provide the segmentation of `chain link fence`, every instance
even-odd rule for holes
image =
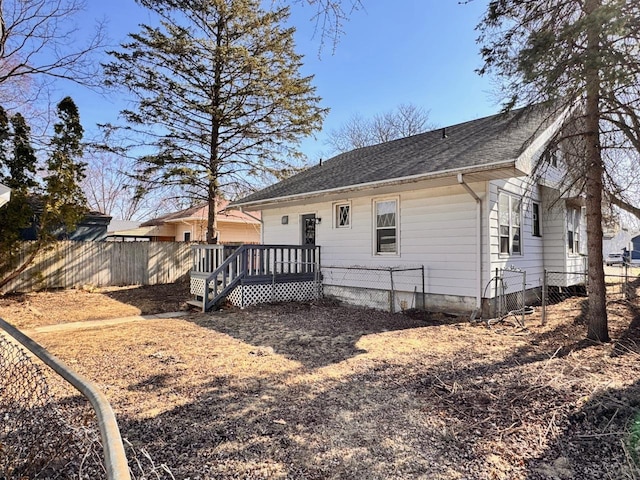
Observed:
[[[545,271],[543,288],[542,309],[542,323],[546,321],[549,306],[558,304],[570,298],[588,298],[588,275],[584,273],[577,274],[573,272]],[[607,295],[607,302],[628,301],[637,300],[637,291],[640,286],[640,269],[624,266],[620,268],[620,273],[605,273],[605,284]]]
[[[509,319],[513,320],[520,326],[524,326],[525,322],[525,316],[532,311],[527,305],[535,296],[535,291],[529,291],[527,288],[526,271],[518,269],[511,268],[507,269],[496,269],[494,275],[486,285],[482,297],[490,299],[484,308],[483,317],[486,317],[489,324],[494,324]]]
[[[424,308],[425,288],[424,265],[412,267],[387,267],[341,266],[321,266],[323,295],[330,298],[334,298],[349,304],[394,312]]]
[[[66,392],[61,384],[54,387],[63,400],[55,400],[51,390],[53,378],[47,378],[42,368],[33,362],[25,350],[0,333],[0,436],[0,478],[88,478],[102,479],[106,477],[100,454],[102,450],[95,419],[90,416],[90,408],[87,401],[83,401],[81,396]]]
[[[0,480],[36,478],[45,480],[64,479],[90,480],[109,479],[103,459],[103,449],[97,418],[90,402],[60,377],[29,354],[26,349],[0,331]],[[125,440],[125,448],[129,462],[129,472],[132,479],[174,479],[170,471],[165,465],[156,465],[144,449],[137,450]]]

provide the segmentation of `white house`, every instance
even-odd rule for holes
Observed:
[[[563,123],[563,115],[550,116],[544,109],[537,107],[483,118],[417,135],[343,153],[285,180],[230,204],[231,208],[262,212],[262,244],[315,244],[320,246],[322,266],[356,266],[368,268],[414,266],[424,266],[424,296],[416,302],[416,294],[422,287],[415,278],[395,285],[404,306],[424,303],[427,309],[466,312],[481,308],[494,294],[493,278],[497,269],[511,268],[526,271],[526,289],[534,293],[540,290],[545,269],[576,274],[562,276],[560,287],[582,282],[585,268],[584,213],[580,198],[564,198],[559,184],[564,175],[562,151],[554,141]],[[364,291],[377,289],[362,276],[353,275],[338,286],[331,284],[323,269],[323,292],[346,301]],[[371,295],[372,306],[376,306],[376,295]]]

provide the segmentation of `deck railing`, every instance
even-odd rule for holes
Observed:
[[[196,245],[192,246],[192,265],[191,272],[209,273],[215,271],[232,253],[240,247],[237,245],[206,244],[208,245]]]
[[[270,275],[274,273],[308,273],[310,269],[309,264],[319,264],[320,247],[312,245],[261,245],[247,244],[242,246],[226,245],[192,245],[192,273],[211,273],[218,269],[228,258],[241,248],[245,248],[247,275]]]
[[[312,245],[244,245],[240,247],[222,261],[224,254],[224,249],[198,245],[194,247],[194,256],[199,262],[192,271],[192,276],[202,277],[204,273],[209,273],[204,282],[202,296],[202,307],[204,312],[214,305],[244,278],[251,278],[255,280],[263,277],[266,281],[282,275],[291,276],[316,275],[319,270],[320,258],[320,247]],[[217,264],[216,268],[207,272],[204,267],[211,268]]]

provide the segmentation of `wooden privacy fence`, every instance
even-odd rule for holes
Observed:
[[[89,242],[61,241],[56,243],[49,249],[39,252],[32,264],[15,279],[2,289],[2,293],[13,292],[26,292],[45,289],[68,288],[86,285],[104,286],[149,285],[161,284],[174,282],[189,272],[191,265],[191,247],[190,243],[156,242]],[[31,242],[24,242],[24,257]]]

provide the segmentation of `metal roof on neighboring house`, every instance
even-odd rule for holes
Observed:
[[[358,149],[343,153],[282,181],[230,204],[231,207],[265,203],[270,200],[291,197],[302,197],[306,194],[393,181],[404,178],[474,168],[485,169],[491,165],[516,161],[533,139],[560,116],[541,106],[527,108],[482,118],[408,137]]]

